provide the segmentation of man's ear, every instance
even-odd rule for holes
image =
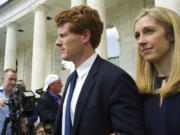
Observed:
[[[91,32],[87,29],[85,30],[84,31],[82,35],[83,35],[83,43],[86,44],[88,42],[90,42],[91,34]]]
[[[4,76],[1,77],[2,82],[4,82]]]

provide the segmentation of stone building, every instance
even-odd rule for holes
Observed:
[[[9,68],[17,69],[18,75],[18,79],[23,79],[26,84],[28,89],[36,90],[43,87],[45,78],[47,74],[54,73],[60,74],[64,84],[65,84],[66,79],[70,72],[69,70],[64,70],[61,60],[60,55],[59,49],[55,46],[55,42],[57,37],[57,29],[53,19],[56,14],[65,9],[81,4],[86,4],[98,10],[100,14],[102,21],[104,22],[105,28],[99,48],[97,48],[97,51],[102,57],[107,59],[107,43],[106,36],[105,32],[106,28],[116,27],[119,35],[119,43],[120,55],[118,59],[111,61],[121,67],[128,72],[131,76],[135,77],[135,71],[136,45],[135,40],[133,36],[132,29],[132,25],[134,18],[141,9],[147,7],[160,6],[167,7],[176,11],[180,14],[180,1],[176,0],[170,1],[171,0],[0,0],[0,77],[4,69]],[[3,1],[5,1],[4,5]]]

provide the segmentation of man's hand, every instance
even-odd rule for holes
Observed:
[[[2,108],[5,104],[6,99],[2,98],[0,98],[0,108]]]
[[[27,130],[26,131],[26,126],[28,123],[23,116],[20,120],[21,124],[22,132],[24,134],[26,134]]]

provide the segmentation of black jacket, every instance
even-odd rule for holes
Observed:
[[[56,117],[56,116],[58,109],[59,105],[54,97],[53,97],[47,92],[45,93],[41,96],[40,101],[39,101],[37,106],[38,114],[40,118],[40,121],[44,124],[51,124],[53,127],[54,129],[54,124]]]

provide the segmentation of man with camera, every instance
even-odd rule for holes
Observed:
[[[16,71],[12,69],[6,69],[3,74],[2,79],[1,77],[2,81],[2,88],[0,90],[0,133],[2,133],[2,131],[6,117],[9,117],[9,107],[4,103],[8,103],[9,97],[12,92],[15,88],[16,87],[17,75]],[[11,133],[11,125],[9,122],[6,129],[6,135],[10,135]]]
[[[61,80],[58,75],[54,74],[51,74],[47,76],[45,80],[45,88],[44,86],[43,91],[46,91],[41,96],[37,106],[38,110],[38,114],[40,118],[40,120],[43,124],[43,125],[45,132],[47,132],[51,133],[54,129],[54,123],[56,119],[56,116],[60,102],[61,102],[59,94],[61,91],[62,85],[63,87]]]
[[[35,135],[35,126],[34,124],[38,118],[36,103],[34,102],[31,103],[32,107],[32,111],[29,111],[28,116],[21,117],[21,123],[22,133],[28,135]],[[22,88],[24,88],[25,93],[26,91],[26,86],[23,80],[18,80],[17,82],[17,86],[18,84],[22,86]]]

